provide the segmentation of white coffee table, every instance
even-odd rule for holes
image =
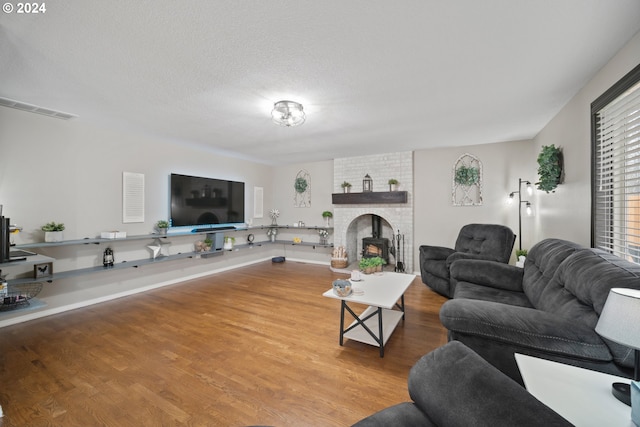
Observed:
[[[627,427],[634,426],[631,420],[631,408],[618,400],[611,394],[611,384],[615,382],[629,382],[629,379],[520,354],[515,354],[516,361],[526,388],[532,395],[573,424],[580,427],[597,426],[622,426]]]
[[[380,357],[384,357],[384,346],[401,319],[404,319],[404,293],[417,276],[410,274],[387,272],[368,275],[362,275],[363,281],[352,281],[352,286],[354,293],[347,297],[338,297],[331,288],[323,294],[323,296],[341,300],[340,337],[339,343],[342,347],[345,336],[349,339],[380,347]],[[348,304],[348,302],[369,305],[367,309],[358,316]],[[344,324],[345,309],[356,320],[345,329]],[[364,291],[358,295],[358,290]]]

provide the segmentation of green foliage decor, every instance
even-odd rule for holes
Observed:
[[[349,188],[353,185],[346,181],[344,181],[341,185],[342,188]]]
[[[304,193],[306,190],[308,186],[307,180],[305,178],[299,177],[300,178],[296,178],[294,185],[295,189],[296,192],[300,193]]]
[[[475,184],[479,182],[479,178],[480,176],[478,167],[468,167],[463,165],[458,168],[455,172],[455,182],[460,185],[470,186]]]
[[[41,229],[42,231],[49,232],[64,231],[65,227],[63,223],[57,223],[53,221],[42,226]]]
[[[525,258],[528,254],[528,250],[526,249],[519,249],[514,253],[516,253],[516,257],[525,256]]]
[[[362,258],[359,262],[359,268],[363,270],[367,268],[377,267],[386,264],[385,260],[383,258],[379,257],[371,257],[369,258]]]
[[[547,146],[543,146],[541,151],[537,159],[538,165],[539,163],[538,173],[540,180],[537,184],[537,188],[548,193],[554,191],[561,181],[562,169],[562,154],[560,149],[553,144]]]
[[[168,221],[163,220],[159,220],[158,222],[157,220],[156,227],[159,229],[165,228],[169,228],[169,224]]]
[[[326,211],[322,212],[322,217],[325,218],[332,218],[333,216],[332,212],[330,211]]]

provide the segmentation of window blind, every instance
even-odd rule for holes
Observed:
[[[636,73],[635,82],[630,83],[627,78],[625,90],[603,105],[592,111],[593,129],[593,150],[592,221],[592,239],[594,246],[640,264],[640,73]],[[620,86],[611,88],[620,92]]]

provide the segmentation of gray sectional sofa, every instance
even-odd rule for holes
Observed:
[[[483,260],[456,260],[451,266],[453,297],[442,306],[440,313],[441,322],[448,329],[449,339],[460,341],[510,377],[522,385],[522,380],[514,358],[514,353],[520,353],[621,376],[632,377],[633,350],[602,338],[594,330],[610,289],[616,287],[640,289],[640,266],[600,250],[582,247],[572,242],[556,239],[545,239],[530,249],[524,268]]]

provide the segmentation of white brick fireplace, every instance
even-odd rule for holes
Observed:
[[[362,192],[362,180],[368,174],[373,180],[373,192],[389,191],[388,179],[394,178],[399,181],[398,190],[408,192],[407,203],[393,204],[333,204],[334,246],[344,246],[347,251],[351,265],[361,259],[362,247],[361,242],[363,237],[371,237],[371,215],[379,215],[382,219],[382,237],[387,238],[391,245],[394,235],[401,234],[405,240],[399,244],[404,247],[400,261],[404,262],[404,270],[410,273],[414,271],[413,266],[413,152],[402,152],[378,155],[373,155],[334,159],[334,173],[333,192],[338,193],[342,192],[341,184],[346,181],[352,184],[351,193],[357,193]],[[393,256],[390,262],[395,263]]]

